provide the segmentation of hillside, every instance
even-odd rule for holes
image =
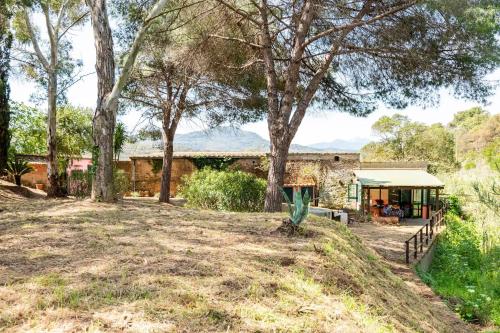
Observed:
[[[234,152],[241,151],[253,151],[261,152],[269,151],[269,141],[263,138],[254,132],[246,131],[236,128],[223,127],[204,131],[198,131],[182,134],[176,134],[174,142],[174,151],[230,151]],[[331,143],[326,143],[308,146],[292,144],[289,151],[298,152],[340,151],[357,151],[362,145],[361,141],[337,140]],[[131,156],[138,155],[162,154],[161,149],[162,145],[161,141],[144,140],[126,144],[123,152],[120,156],[121,159],[127,159]]]
[[[367,247],[345,227],[329,220],[310,217],[303,235],[291,238],[273,232],[280,223],[282,215],[221,213],[180,208],[149,201],[129,200],[116,205],[67,200],[26,200],[22,203],[0,201],[0,205],[4,210],[0,215],[0,331],[11,332],[23,331],[158,332],[452,332],[470,332],[470,328],[456,318],[447,308],[423,298],[392,272],[379,256]]]
[[[17,186],[14,184],[0,179],[0,201],[11,201],[22,200],[26,198],[42,198],[46,196],[46,194],[44,191],[38,190],[23,186]]]

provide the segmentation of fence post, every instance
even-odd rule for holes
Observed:
[[[420,231],[420,251],[422,254],[423,250],[423,228],[421,228]]]
[[[429,230],[428,226],[429,228],[429,224],[428,222],[425,226],[426,230],[426,245],[428,245],[429,241],[429,232],[428,228]]]
[[[406,263],[409,264],[409,241],[407,240],[406,239],[405,244],[406,252],[405,250],[406,256]]]
[[[434,223],[436,216],[435,214],[431,219],[430,222],[430,227],[429,225],[430,231],[430,238],[432,241],[433,235]]]
[[[417,259],[418,248],[417,241],[417,235],[414,235],[414,259]]]

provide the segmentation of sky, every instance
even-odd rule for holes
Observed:
[[[330,110],[312,110],[307,113],[292,143],[305,145],[322,142],[328,142],[338,139],[346,140],[365,139],[374,139],[371,130],[371,125],[382,116],[397,113],[407,115],[410,119],[428,124],[440,122],[445,124],[452,120],[454,113],[479,105],[478,103],[456,99],[446,90],[441,90],[440,95],[440,104],[426,109],[415,105],[403,110],[395,110],[381,106],[378,110],[366,117],[361,118]],[[73,41],[73,57],[83,61],[82,74],[94,73],[95,51],[92,32],[89,23],[72,31],[70,36]],[[97,94],[97,84],[95,73],[87,76],[69,89],[67,94],[69,102],[74,105],[94,108]],[[15,75],[11,80],[11,100],[30,104],[30,98],[31,92],[36,89],[34,84]],[[183,121],[178,128],[178,134],[207,129],[201,121]],[[500,113],[500,86],[496,92],[483,107],[493,114]],[[244,125],[243,129],[255,132],[268,140],[267,121],[260,122]],[[120,118],[129,130],[134,129],[141,116],[137,113],[132,112]],[[500,81],[500,69],[485,79]],[[46,109],[45,104],[35,106]]]

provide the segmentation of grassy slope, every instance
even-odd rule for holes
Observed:
[[[69,201],[32,200],[21,205],[19,201],[0,204],[6,210],[0,214],[0,331],[80,330],[121,332],[125,330],[141,332],[153,331],[222,332],[389,332],[464,332],[468,329],[460,323],[450,323],[443,319],[442,309],[412,292],[401,279],[392,274],[377,254],[366,248],[346,227],[318,218],[311,218],[307,225],[306,236],[291,238],[271,233],[280,223],[280,215],[220,213],[185,209],[151,203],[129,202],[113,205]]]

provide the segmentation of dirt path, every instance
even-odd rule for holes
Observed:
[[[420,221],[410,221],[408,222],[403,222],[400,226],[382,225],[371,223],[366,223],[356,224],[350,228],[352,232],[362,238],[366,245],[372,248],[383,257],[393,273],[401,277],[404,281],[413,291],[426,299],[436,307],[440,308],[444,320],[457,328],[457,332],[465,329],[475,332],[480,331],[480,328],[466,323],[444,303],[442,299],[434,293],[430,287],[423,283],[416,273],[413,265],[410,266],[405,264],[405,255],[404,242],[421,228],[424,222]],[[424,254],[426,248],[424,246]]]

